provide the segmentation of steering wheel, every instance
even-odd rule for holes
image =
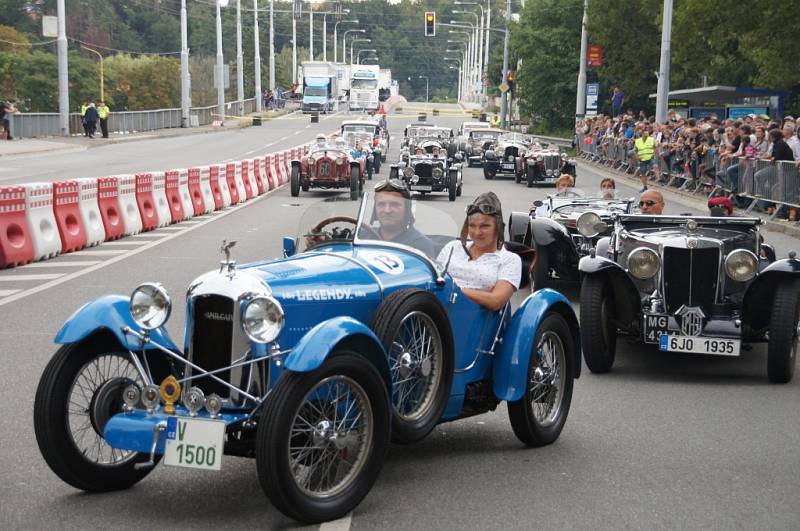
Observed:
[[[355,218],[348,216],[332,216],[321,221],[311,229],[308,233],[304,234],[306,241],[306,246],[309,247],[332,240],[352,239],[357,221]],[[323,230],[329,225],[335,223],[349,223],[353,225],[353,229],[342,229],[341,231],[334,228],[332,231]],[[370,236],[376,239],[382,239],[372,228],[362,223],[361,228],[369,233]]]

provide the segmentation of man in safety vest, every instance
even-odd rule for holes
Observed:
[[[109,107],[102,100],[98,102],[97,109],[103,139],[104,138],[108,138],[108,124],[107,122],[110,111]]]
[[[501,121],[498,115],[495,114],[491,120],[490,123],[491,127],[495,128],[499,128],[501,124]]]
[[[649,135],[649,130],[648,126],[644,126],[640,137],[635,140],[635,149],[639,163],[639,167],[637,171],[642,184],[642,188],[639,193],[647,191],[647,184],[648,174],[654,161],[655,145],[655,139]]]
[[[88,102],[84,102],[80,107],[80,113],[81,123],[84,130],[84,136],[88,137],[89,136],[87,124],[85,120],[85,115],[88,108],[89,107]]]

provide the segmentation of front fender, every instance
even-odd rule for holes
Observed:
[[[638,330],[641,314],[641,297],[636,286],[622,267],[611,259],[595,255],[581,258],[578,268],[579,272],[585,276],[592,275],[603,275],[606,281],[610,283],[614,292],[615,309],[617,313],[617,323],[620,329],[630,332]]]
[[[568,244],[574,250],[574,244],[567,229],[559,223],[548,218],[536,218],[530,221],[533,240],[537,246],[548,246],[556,242]]]
[[[285,362],[286,369],[296,372],[310,372],[319,368],[330,355],[337,349],[346,349],[351,350],[367,358],[376,368],[383,378],[388,390],[391,386],[391,381],[386,353],[380,341],[370,328],[359,321],[348,316],[340,316],[319,323],[306,333],[294,347]]]
[[[794,259],[783,259],[774,262],[764,269],[752,283],[748,286],[744,296],[742,307],[742,320],[753,332],[758,333],[763,331],[769,326],[770,312],[763,309],[772,307],[771,303],[781,281],[800,281],[800,260]]]
[[[568,300],[560,293],[552,289],[546,288],[537,291],[526,298],[511,320],[503,335],[503,341],[493,361],[493,390],[496,397],[500,400],[515,401],[521,399],[527,387],[529,363],[532,345],[541,322],[549,312],[555,311],[564,316],[571,330],[575,347],[574,359],[575,377],[580,377],[581,358],[580,335],[578,321]]]
[[[94,300],[81,307],[68,319],[57,333],[54,341],[58,344],[66,344],[79,342],[100,329],[106,329],[113,333],[122,346],[129,350],[141,350],[141,341],[133,335],[124,333],[123,329],[127,327],[142,334],[143,329],[133,320],[129,310],[129,298],[119,295],[107,295]],[[182,352],[169,336],[166,328],[163,327],[150,331],[149,335],[152,341],[174,352]],[[156,349],[152,344],[145,344],[145,350]]]

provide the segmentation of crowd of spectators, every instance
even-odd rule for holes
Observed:
[[[769,209],[769,200],[800,201],[800,141],[796,133],[800,128],[800,117],[787,116],[781,120],[774,120],[765,115],[751,114],[740,119],[721,119],[714,115],[700,119],[686,118],[675,112],[669,112],[667,123],[660,123],[643,112],[635,114],[631,110],[614,116],[598,115],[578,121],[576,128],[577,139],[586,144],[579,147],[583,152],[591,151],[595,160],[639,176],[642,182],[642,193],[653,183],[668,184],[694,190],[703,187],[707,192],[720,191],[730,196],[738,206],[745,206],[756,197],[766,199],[753,206],[759,209]],[[792,183],[781,179],[781,184],[777,185],[775,165],[766,161],[791,161]]]

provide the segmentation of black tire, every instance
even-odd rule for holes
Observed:
[[[459,183],[456,194],[459,198],[462,194],[463,183]]]
[[[575,367],[575,344],[568,324],[560,314],[551,311],[540,323],[531,349],[526,389],[522,399],[508,403],[508,412],[513,431],[519,440],[528,446],[536,447],[550,444],[558,438],[566,421],[569,412],[573,390]],[[539,409],[551,399],[550,409],[543,412]],[[548,359],[548,351],[553,351],[553,359]],[[549,378],[549,384],[545,383],[544,378]],[[541,419],[543,413],[548,413]],[[553,378],[560,375],[560,379]]]
[[[526,167],[526,183],[528,188],[532,188],[534,186],[535,182],[534,178],[535,176],[535,170],[532,168],[528,167],[527,169]]]
[[[341,518],[355,508],[369,492],[380,472],[389,444],[391,407],[385,383],[374,366],[362,356],[348,351],[336,351],[316,370],[306,373],[284,371],[272,391],[258,425],[256,443],[256,464],[262,489],[276,508],[286,515],[304,523],[314,523]],[[340,440],[329,438],[315,430],[304,434],[298,429],[297,420],[308,423],[306,417],[319,418],[312,426],[317,427],[327,424],[329,430],[338,421],[342,427],[352,407],[346,410],[344,418],[332,419],[331,411],[341,414],[340,408],[330,406],[329,394],[312,395],[320,385],[329,387],[335,381],[333,401],[338,400],[342,387],[353,393],[345,396],[355,406],[359,406],[358,416],[366,425],[355,429],[356,419]],[[307,482],[319,481],[321,489],[326,481],[335,482],[347,462],[338,455],[343,450],[350,450],[350,444],[356,444],[355,472],[346,470],[339,484],[328,485],[328,493],[313,489],[312,485],[300,486],[297,476],[303,466]],[[321,472],[312,467],[326,457],[332,449],[337,460],[332,479],[329,468]],[[305,456],[297,456],[295,463],[290,462],[292,453],[302,445],[323,446],[321,450],[306,447]],[[348,439],[352,432],[361,436],[356,439]],[[313,399],[315,406],[309,404]]]
[[[515,183],[517,184],[521,183],[522,179],[520,174],[515,172]]]
[[[374,160],[373,165],[375,174],[379,174],[380,173],[381,163],[381,157],[379,156],[375,157],[374,155]]]
[[[447,148],[447,158],[452,159],[457,151],[456,146],[454,143],[450,143]]]
[[[485,179],[489,180],[493,180],[496,174],[496,170],[489,170],[485,163],[483,167],[483,172]]]
[[[792,379],[795,367],[798,344],[798,322],[800,318],[800,285],[795,279],[778,283],[772,306],[767,353],[767,369],[769,381],[775,383],[788,383]]]
[[[550,276],[549,251],[544,247],[536,246],[536,250],[535,261],[531,277],[531,292],[541,289],[551,287],[552,283]]]
[[[398,168],[391,168],[390,171],[389,175],[389,179],[397,179],[399,174]]]
[[[356,166],[351,167],[350,184],[350,199],[355,201],[359,199],[360,181],[360,169]]]
[[[448,184],[447,182],[448,190],[448,196],[450,202],[455,201],[457,194],[459,185],[458,184],[458,175],[457,171],[450,170],[448,176]]]
[[[367,172],[367,176],[368,180],[372,180],[374,171],[374,163],[371,163],[367,162],[366,165]]]
[[[291,175],[290,188],[291,196],[295,197],[299,196],[300,186],[300,181],[299,166],[292,166]]]
[[[373,319],[372,328],[385,347],[389,359],[390,375],[392,379],[392,441],[404,444],[415,442],[426,436],[438,422],[448,401],[452,382],[454,361],[452,332],[447,314],[434,295],[418,289],[401,289],[386,297],[379,306]],[[407,318],[413,317],[424,326],[426,331],[438,333],[439,354],[427,368],[430,374],[424,375],[425,365],[423,360],[419,365],[411,366],[415,361],[407,349],[397,347],[407,345],[409,330],[403,328]],[[420,372],[417,381],[421,381],[421,377],[427,379],[435,369],[437,374],[428,381],[428,387],[414,409],[403,411],[409,404],[397,404],[405,387],[395,385],[400,380],[409,380],[409,373]],[[431,345],[437,346],[432,335]]]
[[[154,467],[135,470],[135,464],[149,461],[149,455],[112,449],[101,437],[105,423],[114,414],[122,410],[122,390],[133,382],[142,388],[143,384],[128,354],[117,345],[94,338],[79,344],[63,345],[55,354],[46,367],[37,388],[34,406],[34,427],[37,443],[45,461],[58,477],[75,488],[89,492],[107,492],[129,488],[147,476]],[[70,420],[80,423],[80,436],[72,431]],[[105,450],[109,460],[115,460],[118,464],[102,463]],[[96,448],[98,453],[97,458],[91,457]],[[83,370],[95,370],[88,376]],[[79,384],[80,393],[74,389]]]
[[[613,295],[610,286],[603,275],[586,275],[583,280],[580,297],[580,322],[582,350],[587,367],[594,373],[604,373],[610,370],[614,362],[615,357],[617,333],[615,321]]]

